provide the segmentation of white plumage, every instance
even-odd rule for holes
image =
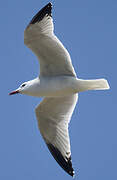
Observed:
[[[31,49],[35,53],[39,60],[40,66],[40,75],[35,79],[24,83],[16,90],[10,93],[10,95],[17,93],[27,94],[28,95],[40,97],[44,97],[43,101],[37,106],[36,110],[36,115],[40,131],[49,149],[53,156],[59,164],[66,172],[72,176],[74,175],[74,171],[72,167],[71,156],[70,143],[68,129],[68,125],[77,102],[78,97],[77,93],[88,90],[109,89],[108,83],[105,79],[91,80],[86,80],[78,79],[74,70],[69,53],[63,45],[55,35],[53,31],[54,27],[53,22],[51,10],[52,10],[52,5],[53,4],[49,3],[41,10],[36,14],[27,27],[24,33],[24,41],[25,45]]]

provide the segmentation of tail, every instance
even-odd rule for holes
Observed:
[[[86,80],[78,79],[78,86],[79,92],[89,90],[103,90],[110,89],[110,87],[107,80],[105,79],[100,79],[90,80]]]

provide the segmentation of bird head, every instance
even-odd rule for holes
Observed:
[[[18,89],[15,90],[9,93],[9,95],[12,95],[22,93],[27,89],[27,84],[29,83],[26,82],[22,84],[21,84]]]

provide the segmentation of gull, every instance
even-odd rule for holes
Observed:
[[[39,97],[44,97],[43,101],[36,107],[35,111],[38,122],[39,129],[42,136],[49,150],[55,159],[58,163],[69,175],[74,176],[74,170],[72,166],[71,154],[70,141],[69,136],[68,127],[70,120],[78,99],[78,93],[83,91],[92,90],[100,90],[109,89],[109,85],[107,80],[103,79],[85,80],[77,78],[70,56],[67,50],[60,41],[54,34],[54,28],[52,16],[52,3],[49,3],[39,11],[32,19],[29,24],[26,28],[24,32],[24,44],[34,52],[38,59],[40,64],[40,75],[36,78],[32,80],[25,82],[17,89],[8,94],[11,95],[19,93]]]

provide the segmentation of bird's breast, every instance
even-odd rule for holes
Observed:
[[[67,76],[58,76],[56,77],[41,77],[40,79],[40,83],[38,87],[37,85],[36,91],[34,95],[34,96],[43,97],[58,97],[71,95],[77,93],[76,88],[77,79],[75,77]]]

